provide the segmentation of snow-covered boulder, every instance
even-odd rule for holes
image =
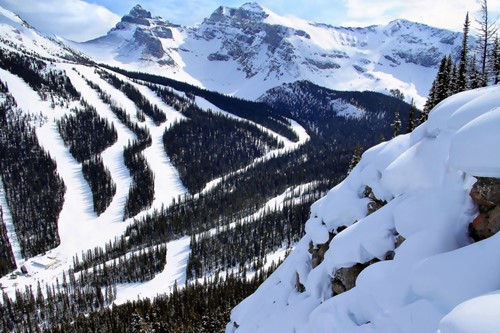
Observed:
[[[478,177],[500,178],[500,157],[498,145],[500,134],[500,85],[457,94],[439,104],[430,114],[429,120],[410,133],[380,144],[364,153],[360,162],[345,180],[312,206],[310,219],[306,223],[306,234],[292,253],[270,278],[252,295],[233,310],[226,332],[293,332],[436,333],[498,332],[500,317],[496,312],[500,287],[500,233],[475,243],[469,235],[469,225],[479,213],[478,204],[471,199],[470,192]],[[362,268],[352,289],[339,294],[332,293],[332,281],[350,267]],[[313,268],[310,248],[328,244],[323,260]],[[374,197],[381,203],[376,209],[366,209]],[[297,291],[297,279],[302,285]],[[372,191],[367,195],[367,185]]]

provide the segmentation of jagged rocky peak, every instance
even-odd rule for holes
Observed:
[[[150,12],[144,9],[141,5],[137,4],[138,5],[134,6],[128,14],[122,17],[122,22],[127,22],[140,25],[150,26],[150,21],[148,20],[152,18],[151,13],[152,12]]]
[[[212,14],[205,22],[219,22],[229,20],[233,21],[250,22],[261,22],[270,15],[266,13],[264,8],[258,3],[253,2],[251,3],[246,3],[238,8],[232,8],[221,6],[216,9]]]

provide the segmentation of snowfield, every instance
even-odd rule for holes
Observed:
[[[491,333],[499,331],[500,277],[500,234],[473,244],[467,233],[467,226],[477,214],[477,208],[468,194],[476,180],[474,176],[499,177],[500,163],[497,140],[500,126],[500,86],[494,86],[466,92],[453,96],[439,104],[430,114],[429,120],[410,133],[380,144],[365,152],[360,162],[346,179],[311,207],[311,217],[306,223],[306,235],[276,272],[253,294],[234,309],[225,333],[262,332],[294,332],[431,333]],[[375,261],[357,276],[355,288],[332,297],[331,280],[338,269]],[[339,226],[348,226],[333,238],[321,264],[312,269],[308,244],[324,244]],[[371,200],[363,195],[367,185],[376,197],[389,203],[367,216],[367,203]],[[306,292],[300,293],[295,286],[297,275]],[[392,250],[394,254],[394,260],[384,260]]]

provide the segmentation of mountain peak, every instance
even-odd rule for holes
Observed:
[[[137,5],[133,7],[129,13],[129,15],[137,18],[141,18],[152,19],[151,12],[150,12],[146,10],[139,4],[137,4]]]
[[[256,22],[262,22],[268,15],[265,8],[259,4],[255,2],[249,2],[242,5],[238,8],[233,8],[221,6],[217,8],[208,20],[214,22],[224,21],[228,19],[233,20],[245,22],[251,21]]]
[[[265,13],[265,9],[259,3],[255,2],[249,2],[244,4],[239,8],[242,10],[248,11],[256,13]]]
[[[129,13],[129,14],[124,15],[121,20],[121,22],[126,22],[135,24],[139,25],[150,26],[150,22],[149,21],[152,17],[150,12],[144,9],[141,5],[138,4],[132,8]]]

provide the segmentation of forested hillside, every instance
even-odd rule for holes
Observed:
[[[279,92],[268,92],[277,98],[255,102],[233,98],[159,76],[128,72],[115,68],[45,58],[35,52],[27,54],[10,46],[1,52],[1,169],[3,203],[0,224],[0,268],[3,297],[0,303],[2,328],[6,331],[77,332],[135,332],[140,328],[168,332],[222,331],[229,318],[230,309],[251,293],[270,274],[304,234],[304,221],[309,217],[309,206],[345,176],[357,144],[365,147],[391,135],[397,114],[406,122],[409,105],[393,97],[369,93],[342,96],[364,111],[364,116],[354,117],[343,111],[344,104],[331,104],[338,96],[324,91],[321,103],[334,106],[332,112],[304,102],[320,99],[312,93],[316,89],[306,84],[300,89],[307,95],[301,105],[279,102]]]

